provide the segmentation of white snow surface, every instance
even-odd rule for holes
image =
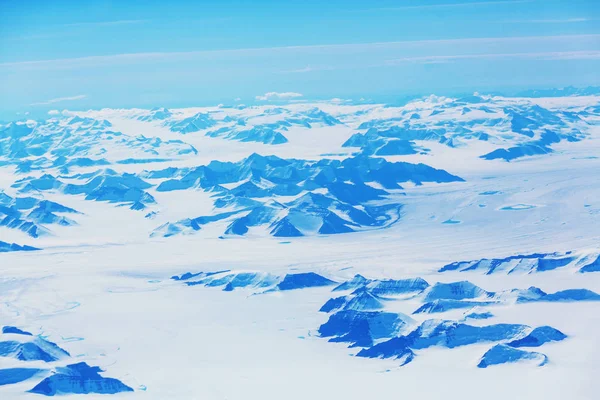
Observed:
[[[469,322],[475,325],[507,323],[554,327],[569,336],[566,340],[527,350],[544,352],[551,361],[542,368],[516,362],[479,370],[477,361],[493,345],[483,343],[449,349],[437,346],[415,351],[419,357],[402,368],[397,360],[352,357],[360,350],[319,337],[317,330],[329,316],[317,310],[329,299],[338,296],[327,287],[254,295],[250,289],[225,292],[218,287],[186,286],[169,278],[187,272],[229,270],[266,272],[282,276],[288,273],[314,272],[341,283],[357,274],[374,279],[421,277],[430,283],[468,280],[490,292],[535,286],[549,292],[582,287],[600,293],[600,272],[580,274],[573,266],[544,272],[512,275],[436,271],[449,262],[525,254],[575,251],[578,255],[600,252],[600,117],[591,114],[564,129],[581,129],[585,136],[580,141],[552,144],[553,152],[505,161],[479,158],[493,150],[516,145],[530,139],[510,131],[504,123],[480,127],[491,140],[464,139],[456,132],[454,148],[434,141],[417,140],[428,152],[384,157],[388,160],[427,164],[463,178],[466,182],[403,184],[402,219],[386,228],[351,233],[284,238],[270,236],[265,229],[251,229],[247,236],[223,236],[225,223],[210,224],[194,234],[150,238],[150,233],[164,223],[216,213],[210,193],[197,188],[168,192],[147,189],[157,202],[140,211],[55,190],[20,194],[12,183],[27,176],[61,175],[52,165],[22,174],[13,163],[0,167],[0,190],[11,196],[31,196],[59,203],[82,213],[68,216],[78,224],[72,226],[46,225],[51,233],[35,239],[22,231],[0,226],[0,241],[40,247],[41,251],[0,253],[0,326],[13,326],[48,338],[73,356],[52,366],[82,361],[102,367],[104,376],[118,379],[135,391],[108,396],[88,394],[84,398],[240,400],[409,398],[424,399],[552,399],[593,400],[600,391],[600,312],[599,302],[510,304],[492,307],[493,318]],[[237,108],[212,107],[169,110],[173,115],[163,120],[139,120],[149,109],[72,111],[60,121],[76,116],[110,121],[111,129],[129,137],[160,138],[162,142],[177,140],[194,147],[198,154],[177,155],[172,144],[152,155],[108,142],[89,144],[109,165],[72,168],[65,177],[106,168],[134,174],[171,167],[195,167],[216,160],[237,162],[253,153],[299,159],[346,158],[360,149],[341,146],[367,121],[399,118],[389,126],[406,122],[416,112],[424,125],[469,119],[506,119],[504,107],[536,104],[548,110],[578,112],[600,105],[600,96],[537,99],[486,97],[482,103],[493,111],[462,114],[463,105],[453,105],[453,99],[430,97],[399,107],[339,104],[334,102],[300,103],[281,106],[282,114],[268,115],[273,106]],[[316,108],[339,120],[340,124],[311,123],[311,128],[294,125],[282,132],[289,142],[275,145],[210,137],[204,134],[229,123],[221,121],[227,116],[246,119],[246,128],[274,122]],[[184,134],[170,130],[168,124],[205,112],[218,122],[216,126]],[[0,387],[0,399],[33,399],[41,396],[25,392],[37,383],[31,380]],[[389,310],[410,315],[419,305],[411,300],[386,303]],[[444,313],[411,315],[418,323],[430,318],[459,319],[466,309]],[[118,159],[164,157],[171,161],[117,164]],[[7,357],[0,357],[0,369],[25,365]],[[144,216],[153,211],[157,213],[153,219]],[[47,368],[40,361],[32,366]]]

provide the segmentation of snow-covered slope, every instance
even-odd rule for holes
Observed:
[[[462,399],[490,398],[593,399],[598,390],[594,372],[599,368],[600,232],[600,98],[593,93],[561,92],[559,97],[512,98],[477,94],[463,98],[427,97],[400,106],[322,102],[256,106],[65,111],[44,121],[13,121],[0,126],[0,336],[0,398],[28,398],[58,394],[112,394],[115,398],[298,399],[389,397],[390,393],[425,399],[443,398],[454,392]]]

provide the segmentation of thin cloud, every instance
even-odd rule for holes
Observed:
[[[45,105],[68,101],[74,101],[83,99],[87,97],[87,95],[75,95],[77,96],[64,97],[51,99],[46,101],[34,103],[31,103],[30,106]]]
[[[64,24],[60,26],[67,27],[83,27],[87,26],[92,27],[113,26],[118,25],[125,25],[145,23],[150,22],[150,20],[118,20],[114,21],[108,21],[86,22],[72,23]]]
[[[308,65],[305,67],[297,69],[287,70],[281,71],[281,73],[306,73],[318,71],[328,71],[333,70],[336,68],[329,66],[325,66],[315,67]]]
[[[580,17],[582,18],[577,18],[555,19],[541,19],[519,20],[514,20],[502,21],[502,23],[512,23],[517,24],[521,23],[534,24],[559,24],[578,23],[592,21],[592,19],[586,18]]]
[[[72,58],[26,61],[6,62],[0,63],[0,67],[37,67],[42,69],[54,67],[65,68],[72,68],[92,66],[96,67],[101,63],[114,64],[122,62],[133,62],[172,59],[204,55],[214,55],[218,54],[229,55],[242,55],[247,54],[252,55],[286,51],[327,50],[326,51],[346,50],[357,51],[373,49],[382,49],[388,47],[409,45],[445,44],[449,45],[458,44],[476,44],[520,43],[544,41],[593,39],[600,39],[600,34],[581,34],[579,35],[534,36],[499,37],[491,38],[436,39],[428,40],[399,41],[385,42],[339,44],[332,44],[272,47],[189,51],[181,52],[156,52],[116,54],[103,56],[92,56]]]
[[[479,6],[499,5],[508,4],[512,4],[529,3],[534,0],[500,0],[498,1],[489,1],[467,2],[459,3],[437,4],[429,4],[410,6],[389,7],[383,8],[377,8],[374,10],[388,11],[415,10],[425,9],[448,8],[468,7]]]
[[[306,67],[298,69],[292,70],[282,71],[285,73],[304,73],[311,72],[315,70],[313,67],[307,66]]]
[[[412,57],[406,57],[387,61],[385,64],[391,66],[405,63],[438,64],[447,63],[459,60],[516,58],[529,59],[556,60],[591,60],[600,59],[600,51],[569,51],[565,52],[549,52],[527,53],[499,53],[481,54],[459,55],[439,55]]]
[[[336,104],[349,103],[353,101],[351,99],[333,98],[328,101]]]
[[[600,51],[573,51],[571,52],[563,52],[545,53],[547,54],[541,53],[539,57],[548,60],[591,60],[600,59]]]
[[[295,99],[293,98],[303,97],[303,95],[299,93],[293,92],[268,92],[263,95],[255,96],[256,100],[263,101],[276,100]]]

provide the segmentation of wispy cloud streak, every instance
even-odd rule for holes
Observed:
[[[583,17],[579,17],[575,18],[555,19],[539,19],[519,20],[515,20],[501,21],[501,23],[512,23],[517,24],[521,23],[528,24],[561,24],[578,23],[592,21],[592,19]]]
[[[97,27],[110,26],[125,25],[138,24],[150,22],[150,20],[117,20],[115,21],[107,21],[85,22],[73,23],[63,24],[60,26],[67,27]]]
[[[264,55],[283,52],[304,51],[325,51],[329,54],[333,51],[353,51],[382,50],[398,46],[408,45],[412,46],[421,45],[469,45],[502,44],[534,44],[542,42],[548,43],[553,41],[572,42],[580,40],[600,40],[600,34],[582,34],[580,35],[536,36],[481,38],[446,39],[361,43],[347,44],[331,44],[258,48],[223,49],[215,50],[203,50],[179,52],[155,52],[131,53],[58,59],[8,62],[0,63],[0,68],[15,67],[28,67],[49,68],[53,67],[70,68],[96,66],[103,64],[112,64],[161,60],[173,61],[188,57],[207,55]],[[294,72],[309,72],[306,67]]]
[[[280,71],[280,73],[292,73],[290,74],[299,73],[306,73],[318,71],[330,71],[335,69],[334,67],[330,66],[319,66],[315,67],[310,65],[307,65],[306,67],[295,69]]]
[[[46,105],[53,104],[61,102],[70,101],[74,101],[83,99],[87,97],[87,95],[75,95],[77,96],[64,97],[56,98],[41,102],[33,103],[30,104],[30,106]]]
[[[527,53],[500,53],[482,54],[460,55],[438,55],[400,58],[386,61],[386,65],[397,65],[405,63],[438,64],[452,62],[457,60],[492,59],[514,58],[529,59],[556,60],[585,60],[600,59],[600,51],[569,51],[565,52],[549,52]]]
[[[426,9],[456,8],[465,7],[485,6],[511,4],[530,3],[534,0],[500,0],[496,1],[487,1],[465,2],[457,3],[435,4],[426,4],[411,6],[386,7],[384,8],[376,8],[376,10],[387,11],[417,10]]]

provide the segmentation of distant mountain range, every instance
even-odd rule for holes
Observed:
[[[551,102],[477,94],[455,98],[429,96],[398,107],[373,104],[301,103],[284,106],[222,106],[171,110],[166,108],[69,112],[40,121],[15,121],[0,126],[0,166],[12,168],[14,179],[0,204],[0,225],[25,232],[32,238],[52,233],[51,224],[70,226],[78,224],[77,210],[46,199],[46,194],[81,196],[86,200],[113,203],[136,211],[145,210],[146,218],[157,223],[148,234],[154,238],[193,233],[213,224],[224,235],[268,234],[277,237],[336,234],[389,227],[403,216],[403,183],[418,184],[462,183],[462,178],[447,171],[420,163],[400,161],[403,157],[417,157],[427,162],[442,145],[451,156],[456,149],[467,150],[470,157],[488,162],[509,162],[548,155],[564,144],[584,141],[600,120],[600,101],[577,102],[578,96],[596,94],[598,88],[567,88],[554,91],[531,92],[532,96],[559,96],[560,101]],[[181,191],[204,191],[211,197],[212,212],[196,213],[192,210],[185,218],[167,219],[161,216],[162,201]],[[331,152],[302,156],[312,147],[326,149]],[[228,150],[240,155],[218,161]],[[219,155],[213,157],[213,146],[218,146]],[[299,159],[277,156],[291,153]]]

